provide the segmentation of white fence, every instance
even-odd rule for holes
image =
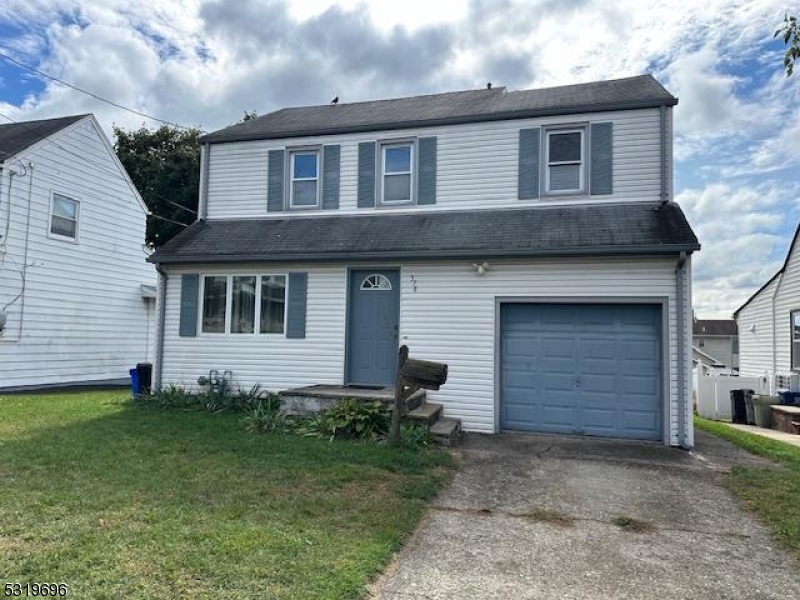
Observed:
[[[731,376],[713,373],[709,374],[698,373],[696,369],[694,374],[695,396],[698,414],[703,417],[716,420],[731,420],[730,391],[740,389],[749,389],[754,390],[756,394],[768,392],[763,388],[763,378]]]

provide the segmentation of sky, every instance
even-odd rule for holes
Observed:
[[[701,318],[729,318],[732,312],[781,267],[800,215],[800,153],[793,150],[800,135],[800,73],[788,79],[782,69],[783,43],[772,38],[787,10],[800,12],[800,0],[793,6],[770,0],[689,0],[654,2],[638,0],[424,0],[338,0],[174,0],[4,0],[0,5],[0,51],[55,77],[142,112],[169,121],[213,130],[238,121],[246,110],[264,114],[284,106],[324,104],[336,95],[344,102],[485,87],[487,81],[516,90],[652,73],[680,100],[675,110],[675,195],[704,247],[693,259],[694,309]],[[42,78],[0,59],[0,122],[93,112],[110,133],[112,123],[127,128],[158,125]]]

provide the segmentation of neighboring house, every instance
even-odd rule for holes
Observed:
[[[699,364],[716,369],[725,369],[725,365],[713,356],[709,355],[693,344],[692,349],[693,363],[695,367]]]
[[[693,325],[693,344],[703,353],[712,356],[718,366],[724,366],[732,373],[738,372],[739,366],[739,344],[736,321],[732,319],[695,319]]]
[[[317,383],[388,387],[394,384],[398,344],[408,344],[412,357],[442,361],[450,365],[447,385],[428,395],[471,432],[516,430],[661,440],[666,444],[691,446],[691,253],[700,247],[680,208],[672,200],[672,108],[678,101],[650,76],[514,93],[498,88],[378,101],[284,109],[204,136],[199,220],[150,257],[161,268],[157,383],[190,386],[212,369],[231,371],[234,386],[260,384],[271,391]]]
[[[770,391],[789,388],[792,376],[800,373],[800,245],[797,240],[800,235],[800,225],[798,225],[782,268],[744,303],[734,314],[738,327],[740,343],[740,375],[762,377]]]
[[[146,263],[145,238],[146,208],[93,115],[80,115],[60,118],[0,125],[0,348],[0,391],[77,384],[121,383],[126,379],[129,367],[151,358],[155,312],[154,302],[156,278],[153,266]]]

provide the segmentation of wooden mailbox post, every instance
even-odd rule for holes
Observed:
[[[395,388],[394,408],[391,425],[389,440],[390,444],[396,446],[400,444],[400,422],[408,398],[420,389],[438,390],[447,381],[448,365],[438,362],[412,359],[408,358],[409,350],[404,344],[398,351],[398,367]]]

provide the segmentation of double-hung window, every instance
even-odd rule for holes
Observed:
[[[386,205],[412,203],[413,198],[412,192],[413,186],[414,145],[410,142],[390,143],[381,145],[381,203]]]
[[[62,238],[74,241],[77,240],[78,231],[79,209],[79,201],[61,194],[53,193],[52,197],[51,208],[49,232],[54,237]]]
[[[305,209],[318,207],[320,194],[320,156],[318,150],[296,150],[290,152],[290,187],[289,194],[290,208],[296,208]]]
[[[545,149],[546,154],[545,181],[545,189],[547,194],[556,194],[583,193],[585,189],[585,141],[584,128],[564,129],[547,131]]]
[[[203,277],[201,324],[201,332],[206,333],[251,334],[283,334],[285,330],[286,302],[286,275],[208,275]]]
[[[800,370],[800,310],[796,310],[790,312],[791,330],[791,366],[792,370]]]

